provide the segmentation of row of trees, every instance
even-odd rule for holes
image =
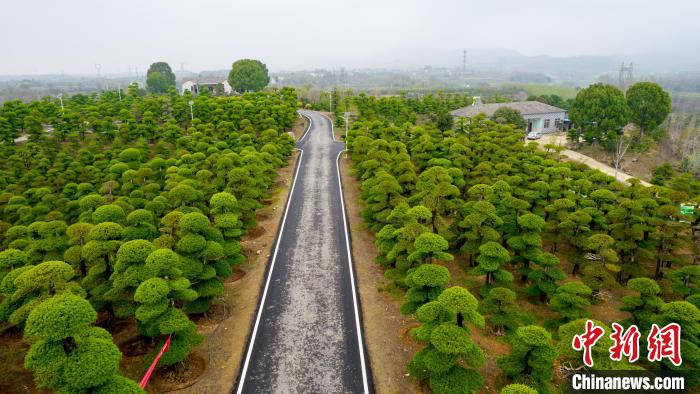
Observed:
[[[232,89],[239,93],[260,91],[268,85],[270,81],[266,65],[258,60],[248,59],[240,59],[233,63],[227,79]],[[167,93],[172,88],[177,89],[176,82],[176,77],[168,63],[164,62],[156,62],[151,64],[147,72],[146,86],[149,92],[157,94]]]
[[[625,311],[630,312],[630,321],[675,322],[693,327],[692,319],[700,315],[700,272],[697,265],[700,245],[700,216],[681,216],[678,203],[700,198],[661,187],[646,188],[634,180],[628,185],[619,184],[615,179],[580,164],[562,161],[557,150],[540,151],[535,144],[524,145],[521,133],[512,126],[499,124],[481,117],[458,120],[455,128],[442,132],[431,123],[416,125],[417,116],[403,97],[367,99],[361,104],[382,103],[363,110],[345,139],[353,159],[354,174],[361,183],[361,197],[364,204],[363,219],[376,234],[377,262],[386,268],[386,277],[407,292],[402,312],[415,315],[422,327],[412,330],[413,337],[427,345],[409,364],[409,373],[428,383],[435,393],[469,392],[478,389],[483,381],[477,371],[483,360],[483,353],[469,338],[469,326],[487,326],[491,333],[505,334],[512,350],[497,362],[504,375],[516,382],[527,382],[541,392],[555,391],[551,383],[555,360],[580,365],[580,356],[570,349],[572,336],[581,331],[590,306],[601,301],[608,293],[628,286],[631,296],[625,298]],[[697,333],[684,334],[685,363],[681,368],[692,369],[700,365]],[[472,288],[450,287],[449,272],[443,267],[454,264],[476,279]],[[543,327],[532,324],[544,318],[523,312],[523,301],[553,310]],[[657,286],[647,290],[646,283]],[[608,362],[603,368],[615,368]],[[677,368],[666,363],[663,368]]]
[[[613,149],[624,128],[630,122],[635,124],[639,128],[638,140],[642,140],[646,132],[653,131],[666,119],[671,109],[671,102],[670,95],[657,84],[652,82],[640,82],[633,85],[624,93],[612,85],[597,83],[579,91],[568,112],[573,125],[569,132],[569,138],[576,143],[581,138],[588,143],[597,142],[609,150]]]
[[[215,299],[223,294],[225,280],[243,259],[239,240],[249,228],[256,227],[255,214],[276,178],[276,169],[285,164],[295,144],[286,131],[296,118],[296,94],[293,88],[271,93],[251,93],[237,97],[213,98],[203,95],[195,98],[194,120],[185,112],[190,97],[173,94],[143,96],[134,85],[121,99],[112,92],[64,98],[63,109],[53,98],[26,104],[15,102],[5,103],[0,113],[13,124],[0,152],[0,323],[24,331],[25,340],[32,344],[25,361],[39,386],[61,391],[138,392],[136,384],[118,375],[120,353],[109,332],[93,324],[112,329],[118,319],[134,319],[144,343],[152,346],[170,336],[171,348],[161,360],[161,366],[181,363],[202,340],[189,316],[206,313]],[[27,129],[28,118],[38,118],[42,132]],[[16,144],[13,140],[21,132],[31,132],[29,142]],[[66,121],[73,118],[82,119],[83,130]]]

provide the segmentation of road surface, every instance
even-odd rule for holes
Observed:
[[[330,119],[316,112],[301,111],[310,122],[308,130],[296,145],[302,151],[287,206],[270,263],[268,275],[238,383],[237,393],[361,393],[370,391],[371,385],[360,329],[359,302],[355,290],[347,230],[337,165],[337,159],[345,144],[334,140]]]
[[[567,149],[562,151],[561,154],[567,156],[567,159],[581,163],[598,170],[608,175],[615,177],[618,181],[627,184],[627,180],[634,178],[639,179],[641,184],[648,187],[653,185],[645,181],[620,171],[617,171],[612,167],[600,162],[595,159],[581,153]],[[562,134],[544,134],[538,141],[541,148],[543,149],[546,144],[565,146],[566,144],[566,136]]]

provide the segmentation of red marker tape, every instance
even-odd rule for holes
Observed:
[[[163,354],[168,351],[169,346],[171,341],[171,337],[170,334],[168,338],[161,349],[154,359],[146,373],[140,381],[139,386],[144,390],[159,361]]]

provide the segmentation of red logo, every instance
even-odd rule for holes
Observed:
[[[583,350],[583,361],[586,366],[593,367],[592,352],[592,348],[599,339],[604,335],[605,331],[603,327],[597,326],[590,320],[586,320],[586,329],[584,333],[579,335],[575,335],[572,340],[572,345],[573,349],[578,351]]]
[[[680,345],[681,327],[676,323],[671,323],[661,328],[654,323],[647,338],[648,346],[648,361],[660,361],[665,358],[669,359],[675,366],[681,365],[682,361],[680,350]]]
[[[634,363],[639,359],[639,343],[640,333],[636,325],[632,325],[625,331],[621,325],[617,323],[612,323],[612,327],[614,331],[609,337],[614,341],[614,345],[609,348],[610,358],[615,361],[621,361],[623,355],[628,357],[629,362]]]
[[[656,324],[652,324],[651,329],[647,338],[648,360],[652,362],[661,361],[666,358],[676,366],[681,365],[682,361],[680,348],[681,334],[681,326],[676,323],[671,323],[661,328]],[[621,361],[623,357],[627,357],[630,363],[636,362],[640,356],[639,340],[641,335],[637,325],[632,325],[626,329],[620,324],[614,322],[611,324],[613,331],[610,336],[614,343],[609,349],[610,358],[614,361]],[[572,338],[572,348],[577,351],[583,350],[583,361],[586,366],[593,367],[592,348],[605,333],[605,328],[596,325],[592,320],[587,320],[584,333],[576,335]]]

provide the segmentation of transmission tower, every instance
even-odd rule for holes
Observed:
[[[465,73],[466,73],[466,67],[467,49],[463,50],[462,68],[462,72]]]
[[[625,66],[624,61],[621,65],[619,72],[619,88],[624,91],[630,86],[633,81],[633,64],[634,63],[630,62],[629,66]]]

